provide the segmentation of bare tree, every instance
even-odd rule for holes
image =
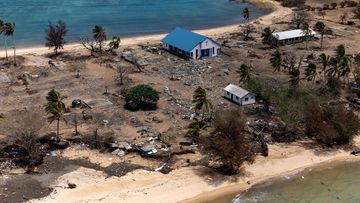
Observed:
[[[119,78],[118,76],[119,84],[119,85],[123,85],[124,83],[123,82],[126,71],[126,69],[122,66],[118,66]]]
[[[244,38],[244,40],[248,40],[253,38],[252,37],[251,34],[255,32],[255,27],[252,25],[248,23],[249,24],[246,24],[242,31],[242,35]]]
[[[307,12],[303,11],[298,11],[300,12],[295,12],[291,21],[293,25],[294,24],[295,24],[297,29],[299,29],[301,24],[302,24],[308,20],[309,16],[309,15]]]

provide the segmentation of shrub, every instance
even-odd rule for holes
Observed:
[[[309,103],[306,109],[305,117],[306,127],[306,131],[309,137],[315,138],[316,140],[329,146],[346,144],[350,142],[353,137],[357,134],[360,128],[360,121],[358,117],[351,111],[347,111],[340,105],[329,105],[321,106],[316,103]]]
[[[329,10],[330,9],[330,5],[328,4],[324,4],[323,6],[323,10]]]
[[[156,107],[156,104],[159,99],[159,94],[151,87],[147,85],[138,85],[129,89],[125,95],[126,107],[130,109],[136,110],[141,108],[145,108],[152,107],[150,108]]]
[[[245,125],[243,117],[238,111],[234,110],[228,110],[223,112],[216,112],[213,124],[213,129],[211,133],[207,135],[200,136],[200,144],[202,148],[202,153],[207,154],[209,158],[213,163],[212,167],[216,169],[220,172],[224,174],[231,175],[237,173],[239,168],[244,162],[253,163],[255,156],[254,149],[249,138],[248,134],[245,130]]]

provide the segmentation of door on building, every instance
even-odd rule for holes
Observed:
[[[210,54],[211,50],[209,49],[204,49],[202,50],[201,51],[201,55],[202,57],[206,57],[210,56]]]

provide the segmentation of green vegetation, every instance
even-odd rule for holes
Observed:
[[[67,122],[67,121],[64,116],[64,114],[66,110],[65,103],[64,105],[63,101],[66,97],[61,95],[61,94],[53,89],[49,91],[47,97],[46,95],[47,104],[45,105],[45,109],[46,113],[50,115],[48,118],[48,121],[50,124],[54,122],[55,121],[57,121],[57,131],[56,136],[57,134],[57,139],[59,142],[59,128],[60,120],[63,120],[66,124]]]
[[[271,65],[274,69],[274,72],[277,72],[281,70],[282,62],[282,57],[280,51],[277,49],[271,56],[270,61]]]
[[[159,99],[159,95],[151,86],[147,85],[138,85],[129,89],[125,95],[125,100],[126,104],[125,107],[132,110],[137,110],[143,108],[156,108],[156,104]]]
[[[192,103],[195,104],[195,111],[202,111],[202,117],[201,121],[203,121],[205,117],[205,114],[209,114],[211,118],[213,107],[212,103],[207,96],[205,89],[198,87],[194,92],[193,96],[193,100]]]
[[[54,25],[50,22],[45,32],[46,34],[46,38],[45,36],[46,41],[45,46],[51,48],[53,48],[55,55],[57,55],[59,49],[63,49],[64,44],[66,43],[64,37],[66,36],[67,32],[66,23],[60,20],[61,21],[58,21],[57,25]]]
[[[239,69],[238,71],[239,73],[240,78],[240,82],[245,83],[243,84],[247,84],[251,79],[251,70],[252,68],[249,64],[249,66],[245,64],[242,64]]]
[[[16,65],[16,50],[14,34],[15,30],[15,23],[11,22],[4,22],[4,21],[0,19],[0,34],[4,35],[5,39],[5,46],[6,60],[8,60],[8,55],[7,42],[7,38],[10,37],[12,38],[13,49],[14,57],[14,65]]]

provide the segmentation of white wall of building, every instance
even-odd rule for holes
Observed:
[[[255,95],[251,94],[248,94],[244,96],[241,98],[235,95],[231,96],[233,95],[231,93],[224,90],[224,97],[228,99],[237,104],[242,105],[247,105],[256,103]]]
[[[216,43],[212,40],[208,38],[209,39],[204,40],[201,44],[197,45],[191,52],[193,54],[193,58],[196,59],[198,59],[202,57],[201,54],[201,50],[210,49],[210,57],[216,56],[220,54],[220,49],[221,47]],[[196,58],[196,49],[198,51],[198,55]]]

